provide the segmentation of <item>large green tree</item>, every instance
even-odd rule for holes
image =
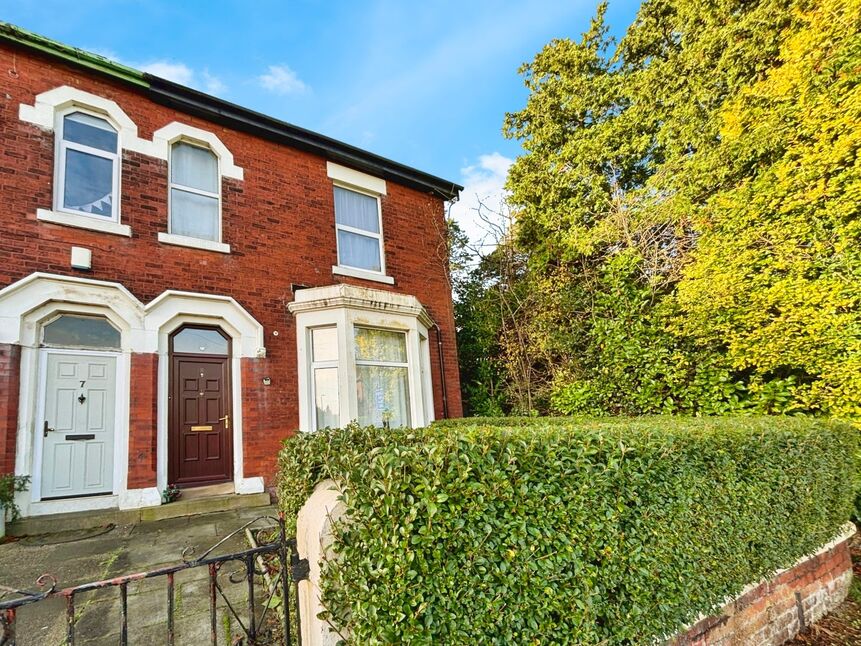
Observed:
[[[511,169],[508,182],[516,218],[512,237],[504,242],[525,257],[521,280],[538,294],[519,333],[531,365],[546,371],[530,404],[563,412],[651,413],[658,412],[722,413],[737,410],[820,413],[861,419],[861,115],[861,0],[648,0],[618,44],[608,37],[603,4],[582,40],[553,40],[522,70],[530,95],[525,109],[506,117],[506,135],[521,140],[524,150]],[[509,332],[498,327],[499,344],[505,346]]]

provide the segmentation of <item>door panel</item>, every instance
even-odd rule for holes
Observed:
[[[113,489],[113,455],[115,435],[116,355],[75,355],[48,351],[46,359],[44,421],[50,430],[46,432],[42,423],[37,430],[42,433],[42,499],[87,495],[111,494]]]
[[[231,416],[230,395],[229,358],[225,357],[212,357],[184,355],[173,355],[171,369],[171,399],[169,475],[169,482],[187,486],[232,480],[232,443],[229,423],[225,424]]]

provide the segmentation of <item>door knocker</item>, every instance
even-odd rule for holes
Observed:
[[[78,398],[79,403],[83,405],[87,398],[86,397],[82,392]]]

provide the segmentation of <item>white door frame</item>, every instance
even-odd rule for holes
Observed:
[[[58,511],[73,511],[116,506],[118,493],[126,488],[128,459],[128,426],[122,422],[128,419],[128,355],[119,351],[101,351],[46,347],[39,350],[38,367],[38,383],[36,415],[33,434],[34,440],[30,490],[31,494],[31,504],[38,504],[42,513],[58,513],[47,510],[47,507],[57,507]],[[45,409],[47,390],[47,361],[50,354],[59,355],[68,355],[112,357],[116,359],[114,439],[112,478],[112,490],[110,495],[73,497],[56,500],[42,501],[43,436],[41,425],[45,418]]]

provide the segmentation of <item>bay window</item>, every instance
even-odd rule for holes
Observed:
[[[342,426],[354,421],[363,426],[373,425],[385,428],[416,427],[425,425],[433,420],[433,397],[431,387],[428,345],[428,329],[433,323],[425,310],[415,297],[341,284],[307,289],[296,291],[296,300],[287,307],[296,317],[299,366],[300,428],[306,431]]]

